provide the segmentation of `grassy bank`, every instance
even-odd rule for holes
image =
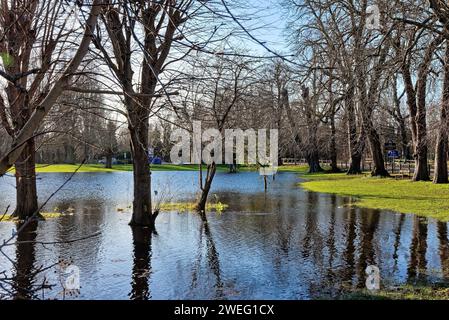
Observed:
[[[343,196],[352,196],[358,199],[356,205],[361,207],[390,210],[403,213],[410,213],[422,216],[435,218],[444,221],[449,221],[449,185],[436,185],[430,182],[412,182],[408,180],[400,180],[380,178],[372,178],[367,175],[361,176],[348,176],[345,174],[323,174],[311,175],[305,174],[302,176],[308,180],[300,184],[304,189],[315,192],[335,194]]]
[[[436,284],[431,286],[427,285],[413,285],[409,284],[393,288],[384,289],[376,292],[370,292],[367,290],[362,290],[356,291],[342,295],[339,299],[344,300],[449,300],[449,288],[447,284]]]
[[[78,172],[92,172],[96,173],[105,172],[128,172],[133,170],[132,165],[113,165],[112,169],[105,168],[104,165],[98,164],[86,164],[81,167]],[[38,173],[73,173],[80,166],[76,164],[53,164],[49,165],[45,164],[38,164],[36,167]],[[160,165],[151,165],[151,171],[197,171],[199,167],[198,165],[185,165],[164,164]],[[279,168],[279,172],[284,172],[305,173],[308,167],[300,166],[283,166]],[[255,171],[258,169],[254,166],[240,166],[238,171],[243,172]],[[218,171],[224,172],[228,171],[228,167],[224,165],[218,166]],[[13,175],[14,170],[9,172]]]

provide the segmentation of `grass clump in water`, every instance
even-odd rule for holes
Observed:
[[[41,212],[39,217],[43,217],[45,219],[51,219],[58,218],[65,215],[59,212]],[[0,215],[0,222],[17,222],[21,220],[11,214],[7,214],[5,215]]]
[[[185,212],[193,212],[195,211],[196,203],[190,202],[182,202],[180,203],[164,203],[160,205],[160,210],[164,212],[174,211]],[[217,213],[221,213],[228,208],[228,205],[221,202],[216,202],[218,203],[210,203],[206,204],[206,211],[212,211]]]

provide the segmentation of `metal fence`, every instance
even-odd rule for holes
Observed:
[[[415,168],[415,160],[396,160],[392,161],[385,162],[386,169],[388,170],[390,174],[407,175],[413,175]],[[282,158],[282,165],[307,165],[307,161],[304,159],[286,158]],[[366,159],[361,162],[362,171],[370,171],[374,168],[373,161],[369,159]],[[350,161],[337,161],[337,165],[340,169],[344,170],[348,170],[350,166]],[[429,161],[428,164],[428,168],[431,176],[434,174],[434,163]],[[320,164],[323,166],[330,166],[331,162],[330,160],[320,160]]]

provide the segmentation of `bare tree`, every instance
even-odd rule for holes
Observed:
[[[153,1],[143,2],[121,1],[117,3],[112,1],[105,1],[106,5],[101,15],[102,26],[99,31],[105,30],[106,34],[98,34],[95,40],[95,44],[110,69],[113,73],[124,95],[123,102],[125,106],[131,141],[131,148],[133,156],[134,193],[133,214],[130,225],[153,226],[158,212],[152,212],[151,193],[151,179],[148,158],[148,142],[149,119],[154,111],[154,107],[156,91],[161,89],[161,82],[160,77],[169,62],[174,63],[169,57],[172,46],[183,37],[180,27],[189,19],[189,12],[194,2],[190,0],[173,1],[168,0],[160,2]],[[137,83],[135,77],[136,71],[140,70]],[[162,93],[167,92],[162,84]]]
[[[2,37],[0,39],[0,53],[2,51],[3,69],[0,73],[7,81],[6,90],[6,97],[0,97],[0,116],[4,127],[13,140],[12,145],[0,161],[0,175],[5,174],[12,166],[16,164],[17,207],[14,214],[21,218],[25,218],[31,215],[38,209],[36,187],[35,160],[35,147],[34,136],[41,123],[63,91],[69,84],[87,52],[91,39],[91,33],[95,28],[97,16],[100,10],[100,0],[94,0],[88,18],[85,23],[84,34],[72,58],[68,60],[64,59],[65,52],[73,48],[72,44],[71,33],[79,27],[76,21],[74,27],[70,27],[69,20],[77,18],[73,16],[75,6],[66,9],[66,3],[53,1],[41,2],[35,0],[23,1],[5,1],[0,2],[1,12],[0,25]]]

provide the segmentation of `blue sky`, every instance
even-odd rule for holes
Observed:
[[[266,45],[271,49],[277,52],[286,53],[288,49],[285,33],[287,22],[285,11],[282,7],[279,0],[266,0],[262,1],[250,0],[246,2],[247,8],[237,13],[245,17],[240,22],[249,30],[254,29],[250,33],[261,41],[266,42]],[[260,45],[253,41],[248,40],[243,44],[247,47],[260,55],[270,55],[270,53]],[[246,17],[252,17],[250,19]]]

